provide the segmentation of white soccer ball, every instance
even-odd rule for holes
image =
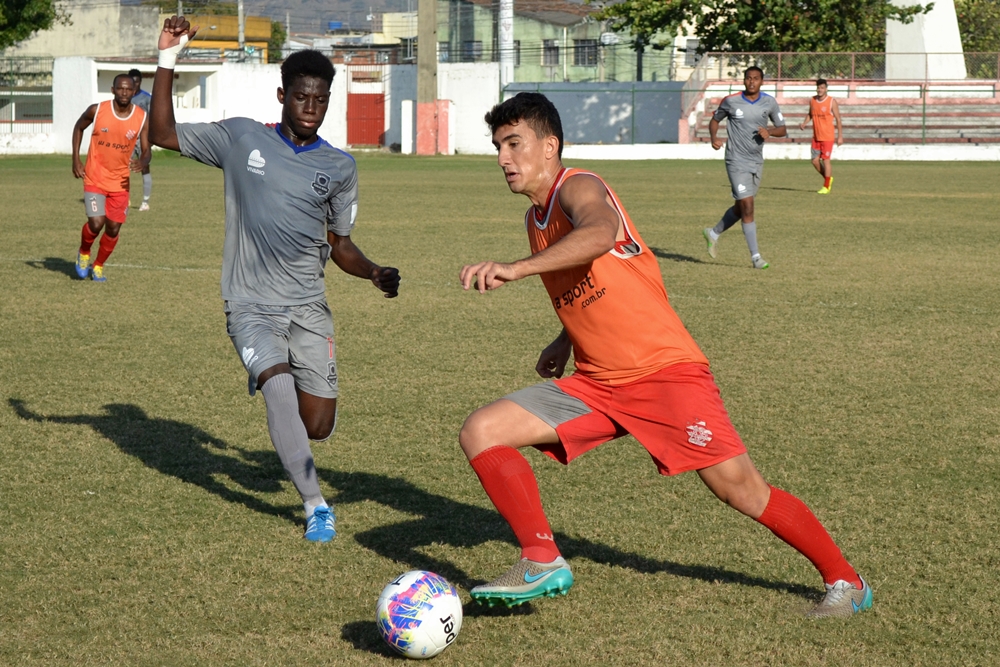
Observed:
[[[376,610],[376,620],[381,636],[394,649],[408,658],[423,659],[434,657],[443,651],[455,640],[461,628],[463,616],[462,603],[455,588],[441,576],[428,571],[414,570],[402,574],[384,588],[378,600]]]

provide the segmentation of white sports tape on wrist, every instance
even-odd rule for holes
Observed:
[[[179,52],[185,47],[188,41],[188,35],[182,35],[178,44],[168,48],[159,51],[158,60],[158,67],[169,69],[174,69]]]

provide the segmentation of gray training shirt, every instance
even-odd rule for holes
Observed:
[[[759,127],[767,127],[769,118],[775,127],[785,126],[785,122],[775,98],[762,92],[755,102],[749,102],[742,92],[725,97],[713,115],[713,119],[720,122],[728,118],[725,160],[729,163],[741,165],[758,166],[763,163],[763,147],[764,141],[757,133]]]
[[[224,301],[282,306],[306,304],[325,297],[324,266],[330,254],[326,231],[348,237],[354,225],[357,208],[357,172],[353,157],[320,139],[307,146],[295,146],[281,134],[279,128],[244,118],[234,118],[214,123],[176,125],[176,130],[182,155],[223,169],[225,186],[225,234],[221,288]]]

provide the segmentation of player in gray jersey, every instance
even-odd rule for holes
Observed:
[[[132,101],[132,103],[142,109],[148,114],[150,110],[151,95],[147,92],[141,89],[142,79],[142,73],[137,69],[131,69],[127,74],[132,78],[135,85],[135,91]],[[143,191],[143,198],[138,210],[141,211],[148,211],[152,187],[152,180],[149,163],[142,169]],[[133,157],[138,160],[139,153],[143,147],[137,143]]]
[[[245,118],[232,118],[217,123],[175,124],[171,92],[176,55],[195,31],[183,17],[167,18],[159,38],[160,59],[154,82],[150,136],[152,143],[224,170],[226,210],[222,289],[229,335],[248,373],[250,394],[260,389],[265,399],[269,432],[281,461],[303,499],[306,513],[306,539],[326,542],[335,536],[335,517],[320,491],[309,440],[326,440],[335,429],[338,387],[332,316],[325,300],[324,266],[329,258],[347,274],[368,279],[389,298],[397,296],[400,276],[395,268],[381,267],[367,259],[350,238],[357,211],[357,170],[352,156],[328,144],[316,134],[328,109],[334,70],[330,60],[317,51],[298,51],[283,62],[278,99],[282,106],[281,124],[270,126]]]
[[[718,150],[726,143],[725,161],[735,203],[715,226],[703,230],[711,257],[716,258],[719,235],[742,219],[742,227],[754,268],[766,269],[769,265],[761,256],[757,245],[754,200],[762,175],[764,142],[770,137],[785,137],[787,132],[784,119],[774,98],[759,91],[763,80],[763,70],[753,65],[745,71],[743,92],[726,97],[714,113],[709,128],[713,149]],[[720,121],[727,119],[727,139],[725,143],[717,135]],[[774,126],[770,131],[767,127],[769,119]]]

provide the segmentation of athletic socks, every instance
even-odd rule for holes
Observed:
[[[320,490],[307,432],[298,410],[298,403],[293,375],[286,373],[279,373],[266,381],[261,389],[266,405],[268,428],[273,445],[285,469],[304,502],[315,507],[325,504]]]
[[[318,499],[306,500],[304,503],[305,516],[307,520],[311,518],[315,510],[321,507],[328,507],[328,505],[321,495]]]
[[[730,207],[724,214],[718,223],[714,226],[712,230],[717,237],[734,225],[740,220],[740,216],[736,212],[734,207]]]
[[[528,462],[516,449],[502,445],[489,448],[469,461],[491,501],[513,530],[522,550],[521,557],[538,562],[548,563],[560,556],[542,507],[536,479]]]
[[[756,232],[756,222],[750,222],[748,223],[743,223],[742,228],[751,256],[754,257],[760,254],[758,248]]]
[[[83,224],[83,227],[81,233],[81,245],[78,252],[83,255],[89,255],[93,244],[100,232],[94,233],[90,227],[89,222]]]
[[[93,265],[102,267],[113,251],[118,241],[119,236],[109,237],[107,233],[104,233],[101,238],[98,253]]]
[[[143,182],[143,201],[146,202],[150,199],[152,187],[152,179],[151,174],[143,174],[142,178]]]
[[[825,584],[832,584],[839,580],[844,580],[860,588],[862,587],[860,579],[856,572],[846,560],[824,527],[804,503],[793,495],[772,486],[769,501],[764,511],[756,520],[769,529],[778,537],[804,555],[819,571]]]
[[[832,184],[832,177],[825,177],[824,180],[824,186],[822,187],[829,189]]]

